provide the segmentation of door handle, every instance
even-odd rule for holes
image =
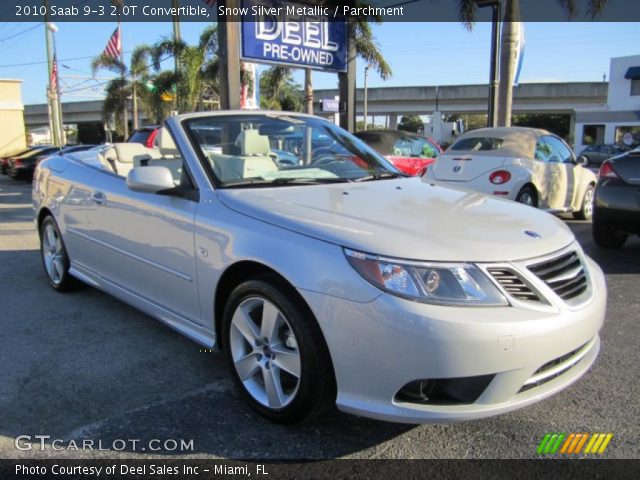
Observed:
[[[92,193],[91,199],[96,205],[101,206],[105,205],[107,200],[105,195],[103,192],[97,191]]]

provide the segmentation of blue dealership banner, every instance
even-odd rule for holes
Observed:
[[[280,0],[242,0],[241,38],[242,42],[241,52],[243,59],[258,62],[283,64],[295,67],[305,67],[332,72],[347,71],[347,25],[344,17],[336,17],[333,10],[322,6],[301,5]]]

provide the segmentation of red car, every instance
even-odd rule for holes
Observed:
[[[439,145],[433,140],[411,132],[391,130],[382,130],[380,131],[369,131],[357,132],[355,135],[377,151],[391,162],[401,171],[412,176],[419,176],[424,174],[428,165],[434,162],[443,151]]]

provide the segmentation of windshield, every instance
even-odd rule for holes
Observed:
[[[318,118],[298,116],[282,112],[282,114],[256,114],[202,117],[187,119],[183,123],[192,142],[203,158],[209,171],[219,186],[231,188],[245,186],[311,184],[375,180],[403,176],[390,163],[351,134],[329,122]]]

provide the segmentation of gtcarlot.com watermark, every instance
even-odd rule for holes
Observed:
[[[83,439],[73,439],[69,440],[53,438],[49,435],[20,435],[14,438],[14,444],[16,449],[22,451],[38,450],[71,451],[96,450],[103,451],[139,451],[162,452],[185,452],[194,450],[194,440],[174,439],[151,439],[147,440],[135,439],[115,439],[107,441],[100,439],[96,440],[87,438]]]

